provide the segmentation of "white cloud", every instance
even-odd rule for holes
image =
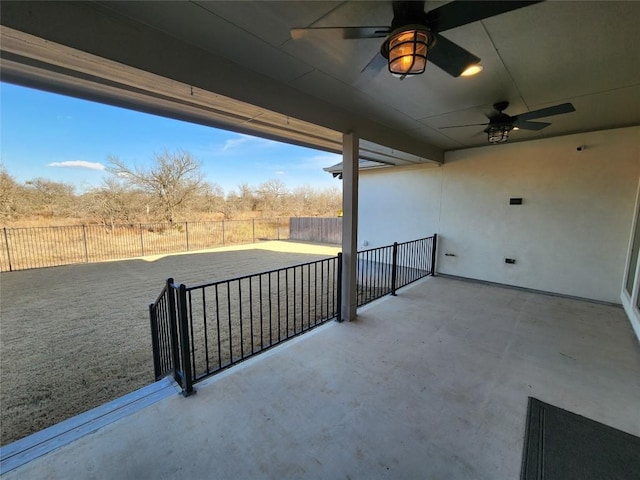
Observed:
[[[284,175],[287,173],[283,170],[278,170],[274,172],[276,175]]]
[[[231,139],[225,141],[224,145],[222,148],[223,151],[227,151],[233,149],[234,149],[247,142],[251,140],[251,137],[245,136],[235,138]]]
[[[227,151],[238,148],[242,145],[248,144],[252,146],[265,147],[279,144],[279,142],[243,134],[241,134],[236,137],[231,139],[226,140],[222,148],[223,151]]]
[[[80,160],[73,160],[75,161],[52,162],[47,165],[51,167],[74,168],[85,168],[95,170],[105,170],[105,166],[98,162],[91,162]]]

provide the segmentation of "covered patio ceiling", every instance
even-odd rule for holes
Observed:
[[[99,2],[5,2],[1,4],[3,80],[87,98],[336,152],[341,150],[341,133],[356,132],[361,139],[362,158],[396,164],[442,162],[445,151],[487,144],[481,126],[441,129],[446,126],[485,122],[493,103],[504,100],[511,102],[506,112],[512,115],[570,101],[577,111],[547,119],[553,124],[543,130],[513,132],[510,142],[640,124],[640,65],[639,2],[544,2],[446,31],[443,35],[481,58],[485,70],[475,77],[453,78],[431,63],[423,75],[401,81],[383,70],[374,75],[361,72],[380,47],[381,39],[347,40],[319,35],[293,41],[289,32],[292,27],[323,26],[388,25],[392,17],[391,2]],[[426,2],[426,11],[447,2]]]

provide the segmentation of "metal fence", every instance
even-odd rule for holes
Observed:
[[[338,316],[340,279],[339,256],[222,281],[192,286],[177,284],[170,278],[156,301],[149,306],[151,326],[155,377],[159,379],[173,371],[175,379],[182,387],[185,395],[190,394],[195,382]]]
[[[155,377],[159,379],[172,373],[186,395],[193,393],[193,384],[200,380],[332,319],[340,320],[341,307],[342,255],[338,256],[227,280],[191,286],[177,284],[170,278],[155,302],[149,305]],[[434,272],[437,236],[430,237],[359,252],[357,273],[358,307],[379,298]]]
[[[0,242],[0,272],[83,263],[89,263],[107,260],[198,250],[231,244],[252,243],[262,240],[273,240],[288,239],[288,219],[277,218],[272,220],[264,219],[232,220],[200,222],[148,223],[105,225],[83,225],[52,227],[14,228],[2,228]]]
[[[357,265],[358,307],[387,294],[395,295],[396,290],[435,272],[435,251],[437,239],[437,235],[415,240],[371,249],[357,252]]]

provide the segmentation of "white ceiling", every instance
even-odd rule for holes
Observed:
[[[421,159],[441,161],[443,151],[487,144],[481,126],[440,130],[444,126],[485,122],[493,103],[504,100],[511,102],[506,113],[513,115],[569,101],[577,112],[543,119],[553,124],[540,132],[512,131],[510,142],[640,124],[640,1],[577,2],[548,1],[443,32],[444,36],[480,57],[485,70],[475,77],[454,79],[430,63],[423,75],[399,81],[384,70],[375,75],[360,72],[380,48],[381,39],[345,40],[319,35],[293,41],[288,30],[293,27],[320,26],[389,25],[392,15],[391,2],[243,2],[194,1],[190,2],[165,2],[25,3],[1,2],[3,25],[165,77],[340,132],[356,131],[362,138],[416,155]],[[448,2],[426,2],[427,11]]]

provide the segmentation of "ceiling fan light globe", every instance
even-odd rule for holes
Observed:
[[[394,32],[388,40],[388,63],[389,71],[393,74],[404,75],[416,75],[424,72],[426,65],[426,59],[431,39],[429,32],[424,30],[413,28]]]
[[[488,136],[488,143],[495,144],[504,143],[508,141],[509,132],[514,128],[509,125],[495,125],[485,129]]]

